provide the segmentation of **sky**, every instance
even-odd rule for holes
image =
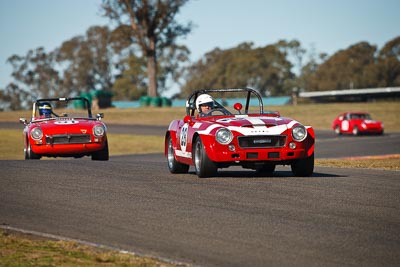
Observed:
[[[221,49],[233,48],[244,42],[253,42],[255,47],[262,47],[276,42],[280,40],[298,40],[307,51],[331,55],[340,50],[362,41],[366,41],[380,49],[385,43],[400,35],[400,0],[234,0],[190,0],[180,11],[176,18],[179,22],[184,23],[192,22],[194,26],[191,33],[187,36],[177,41],[187,46],[191,52],[191,60],[195,62],[208,52],[217,47]],[[100,7],[102,0],[0,0],[0,89],[5,88],[12,80],[11,73],[12,69],[10,64],[5,61],[14,54],[24,56],[29,50],[44,47],[46,52],[50,52],[58,47],[65,41],[79,35],[84,35],[89,27],[97,25],[112,25],[108,19],[101,16]]]

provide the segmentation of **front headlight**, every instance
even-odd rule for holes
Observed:
[[[225,128],[221,128],[217,130],[215,137],[218,143],[219,142],[221,144],[229,144],[232,140],[233,139],[233,135],[231,131],[229,129]]]
[[[93,127],[93,134],[97,137],[101,137],[105,134],[105,130],[103,126],[101,125],[97,125]]]
[[[307,131],[305,127],[301,125],[299,125],[292,128],[292,136],[294,140],[300,142],[304,140],[307,136]]]
[[[41,129],[42,128],[36,127],[32,129],[30,133],[31,137],[35,140],[39,140],[43,137],[43,133]]]

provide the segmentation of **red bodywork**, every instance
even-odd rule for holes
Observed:
[[[332,128],[336,134],[351,134],[355,135],[364,134],[383,134],[384,130],[383,122],[379,121],[376,121],[372,119],[369,113],[365,112],[346,112],[341,114],[335,118],[332,124]]]
[[[105,127],[103,123],[95,120],[75,119],[68,119],[60,118],[60,119],[40,121],[41,122],[34,122],[29,124],[24,131],[25,147],[27,147],[26,142],[29,142],[31,146],[31,150],[36,154],[44,156],[68,156],[79,155],[81,154],[86,155],[104,148],[107,139],[106,135],[99,137],[94,136],[92,130],[95,125],[102,125]],[[43,137],[39,140],[33,140],[28,133],[35,127],[40,127],[43,132]],[[55,141],[58,137],[59,141]]]
[[[205,118],[194,118],[192,122],[186,123],[182,120],[174,120],[169,126],[168,133],[172,138],[177,160],[186,164],[193,165],[192,152],[193,137],[199,136],[203,143],[208,156],[213,162],[227,162],[225,163],[240,161],[271,161],[278,163],[281,161],[285,161],[309,157],[314,153],[314,141],[315,137],[313,128],[307,127],[308,136],[303,142],[296,142],[297,148],[291,149],[286,145],[294,141],[290,133],[291,127],[299,123],[288,118],[274,117],[270,117],[270,115],[258,116],[251,115],[247,117],[239,118],[232,116],[217,116]],[[239,137],[259,137],[260,142],[268,142],[270,137],[283,137],[282,144],[275,147],[261,148],[242,148],[239,144]],[[215,133],[220,127],[225,127],[231,130],[234,136],[231,143],[237,148],[235,151],[230,151],[227,145],[223,145],[215,141]],[[257,121],[257,125],[251,122]],[[186,142],[181,140],[186,138]]]
[[[44,156],[49,157],[75,157],[92,156],[92,160],[108,160],[108,142],[106,133],[107,127],[101,120],[103,114],[98,114],[97,118],[92,118],[90,107],[89,108],[87,117],[73,117],[69,116],[65,113],[61,116],[53,116],[49,118],[42,118],[38,116],[37,111],[36,104],[42,101],[50,102],[50,100],[57,101],[58,99],[41,99],[35,102],[33,110],[33,115],[29,123],[24,119],[19,120],[25,124],[23,133],[24,145],[25,159],[39,159]],[[41,135],[34,138],[35,134],[31,132],[40,129]],[[65,102],[81,98],[61,98]],[[95,128],[100,131],[95,133]]]
[[[313,128],[309,126],[305,127],[307,133],[305,139],[300,141],[294,140],[292,134],[293,127],[299,126],[303,127],[300,123],[289,118],[280,117],[278,112],[262,113],[218,115],[206,117],[192,116],[194,114],[189,114],[182,120],[174,120],[169,125],[165,140],[165,154],[168,158],[169,148],[169,142],[172,142],[173,154],[176,161],[185,165],[195,165],[195,157],[194,144],[197,138],[200,138],[206,154],[211,162],[219,168],[228,167],[234,165],[239,165],[245,168],[256,169],[256,170],[265,165],[271,166],[280,165],[291,165],[296,163],[300,159],[310,159],[313,169],[315,135]],[[222,128],[227,128],[232,134],[232,140],[227,144],[222,144],[216,141],[216,132]],[[305,176],[311,175],[312,171]]]

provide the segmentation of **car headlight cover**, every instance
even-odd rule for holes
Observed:
[[[43,133],[41,129],[42,128],[36,127],[32,129],[30,133],[31,137],[35,140],[39,140],[43,137]]]
[[[215,135],[215,137],[218,143],[223,144],[228,144],[232,141],[233,137],[233,135],[231,131],[229,129],[225,128],[221,128],[219,129],[218,129]]]
[[[103,126],[101,125],[97,125],[93,127],[93,134],[97,137],[101,137],[105,134],[105,130]]]
[[[307,136],[307,132],[306,128],[302,125],[298,125],[292,128],[292,136],[294,140],[300,142],[304,140]]]

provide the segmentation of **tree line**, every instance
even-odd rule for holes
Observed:
[[[161,0],[157,1],[141,0],[103,0],[102,13],[117,25],[113,28],[106,26],[94,26],[88,29],[84,35],[74,37],[65,41],[53,51],[46,52],[42,47],[30,50],[24,55],[11,55],[7,62],[11,64],[13,81],[0,91],[0,99],[9,103],[11,109],[22,109],[28,107],[37,98],[73,96],[92,91],[101,90],[112,93],[114,100],[135,100],[144,95],[157,96],[168,90],[172,85],[179,86],[180,90],[174,97],[186,97],[192,90],[207,88],[223,88],[252,87],[258,90],[265,96],[275,96],[290,95],[294,90],[317,91],[400,86],[400,35],[388,41],[381,49],[364,41],[350,46],[331,55],[306,50],[298,40],[283,40],[261,47],[255,47],[253,43],[246,42],[229,49],[216,48],[208,52],[195,62],[189,61],[190,49],[176,41],[191,32],[192,24],[182,25],[173,19],[187,0]]]

